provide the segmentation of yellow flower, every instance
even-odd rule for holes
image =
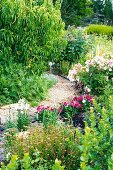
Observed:
[[[91,130],[88,126],[85,128],[86,133],[89,134]]]

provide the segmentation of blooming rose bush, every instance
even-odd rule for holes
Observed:
[[[86,61],[85,66],[79,65],[81,64],[75,65],[69,73],[68,77],[71,82],[73,78],[73,81],[77,80],[81,82],[82,82],[86,89],[87,87],[90,92],[91,89],[92,94],[97,95],[102,95],[104,93],[105,87],[109,84],[113,85],[112,84],[113,76],[113,61],[112,57],[108,58],[106,58],[102,56],[97,56],[90,60],[88,60]]]
[[[65,122],[66,120],[69,121],[73,122],[73,124],[75,127],[80,126],[80,127],[84,127],[84,119],[83,121],[84,116],[84,112],[88,111],[92,105],[92,97],[89,95],[85,94],[77,97],[76,95],[70,102],[64,102],[59,108],[59,112],[61,117]]]

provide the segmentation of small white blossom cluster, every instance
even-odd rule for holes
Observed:
[[[110,72],[113,70],[113,59],[111,58],[109,59],[102,56],[95,56],[93,59],[89,60],[88,59],[85,63],[85,67],[84,67],[79,63],[74,65],[72,69],[70,70],[69,71],[68,77],[67,78],[71,81],[79,80],[79,73],[83,72],[84,71],[89,72],[90,67],[95,67],[99,70],[106,70]],[[106,79],[108,78],[106,77],[105,77]]]
[[[75,76],[77,80],[78,79],[79,82],[79,77],[76,76],[83,70],[83,66],[79,63],[77,64],[75,64],[71,70],[70,69],[67,77],[71,82],[75,81]]]
[[[15,107],[15,109],[19,111],[22,111],[27,110],[25,111],[29,110],[30,107],[28,103],[26,103],[24,99],[20,99]]]

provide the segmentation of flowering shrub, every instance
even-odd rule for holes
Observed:
[[[73,123],[75,127],[78,126],[84,127],[84,123],[83,119],[84,115],[83,113],[87,111],[88,111],[92,104],[92,97],[89,95],[85,94],[81,96],[76,97],[78,96],[76,96],[69,102],[65,102],[60,106],[59,111],[61,117],[64,121],[67,120],[73,121]]]
[[[82,82],[83,83],[85,87],[87,87],[90,92],[91,89],[92,94],[100,95],[104,93],[105,87],[108,83],[112,84],[113,76],[113,61],[112,57],[110,58],[106,58],[101,56],[97,56],[90,60],[87,60],[84,68],[83,66],[79,64],[74,66],[73,68],[69,73],[68,78],[72,81],[73,79],[73,81],[77,79],[77,80]]]

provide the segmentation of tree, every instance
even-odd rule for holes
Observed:
[[[112,1],[110,0],[105,0],[104,10],[104,14],[108,24],[113,24],[113,10]]]
[[[61,14],[62,18],[66,25],[66,26],[71,25],[80,25],[81,21],[83,21],[85,17],[91,15],[92,13],[92,7],[91,7],[92,5],[90,0],[62,0],[61,5]],[[53,0],[53,4],[54,3],[58,0]]]

